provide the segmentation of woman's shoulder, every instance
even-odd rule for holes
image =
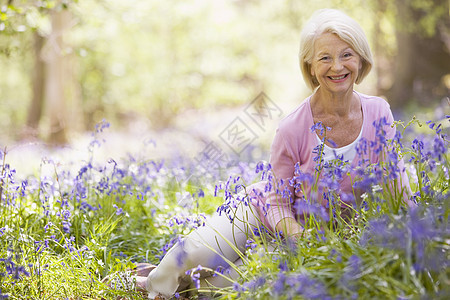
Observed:
[[[301,130],[304,128],[310,128],[313,124],[311,111],[309,103],[309,96],[297,107],[290,113],[279,122],[279,130],[286,132],[296,131]]]
[[[371,108],[388,109],[390,109],[390,106],[386,99],[383,98],[378,96],[369,95],[358,92],[356,92],[359,96],[363,105],[365,105]]]
[[[272,147],[272,153],[279,151],[281,149],[288,151],[290,157],[296,162],[302,159],[298,156],[304,148],[313,149],[309,146],[315,141],[312,137],[311,127],[313,126],[313,120],[308,97],[295,109],[280,121],[278,127]]]
[[[377,120],[384,117],[391,119],[392,114],[389,103],[385,99],[378,96],[367,95],[357,92],[361,100],[361,103],[363,107],[363,111],[366,117],[370,120]]]

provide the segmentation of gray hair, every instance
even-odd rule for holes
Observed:
[[[352,47],[358,54],[361,58],[362,66],[355,82],[358,84],[365,78],[372,68],[373,60],[370,48],[365,34],[360,26],[357,22],[341,11],[334,9],[320,9],[314,13],[310,19],[305,25],[301,33],[299,57],[301,70],[306,83],[313,91],[319,84],[311,74],[311,65],[314,52],[314,44],[317,37],[324,33],[331,33],[335,34],[341,39]]]

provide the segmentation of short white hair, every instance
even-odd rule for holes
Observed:
[[[299,57],[301,70],[306,84],[313,90],[320,85],[318,82],[311,74],[311,66],[314,53],[314,44],[316,39],[323,33],[331,33],[335,34],[341,39],[352,47],[359,55],[362,62],[362,66],[355,82],[358,84],[365,78],[372,68],[373,60],[371,52],[365,33],[357,22],[341,11],[334,9],[321,9],[316,11],[305,25],[301,33]]]

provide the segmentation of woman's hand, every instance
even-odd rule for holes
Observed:
[[[276,224],[276,229],[278,232],[282,232],[285,237],[291,240],[296,240],[302,236],[304,228],[293,218],[287,217],[278,222],[277,226]]]

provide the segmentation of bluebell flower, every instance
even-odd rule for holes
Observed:
[[[64,220],[62,222],[63,227],[62,225],[63,228],[62,228],[65,233],[69,234],[71,230],[70,231],[71,225],[72,225],[70,221]]]
[[[298,199],[295,203],[293,208],[295,209],[296,213],[296,214],[301,216],[305,214],[308,215],[314,216],[325,221],[329,221],[329,217],[328,213],[325,208],[321,205],[317,204],[312,204],[304,198],[303,199]]]
[[[261,161],[257,163],[255,169],[255,173],[258,173],[263,171],[264,169],[264,163]]]
[[[2,290],[1,289],[0,287],[0,300],[4,300],[9,299],[9,295],[7,294],[3,294]]]
[[[115,204],[113,204],[113,206],[116,210],[116,215],[121,215],[123,213],[123,209],[119,207]]]
[[[261,233],[268,233],[268,232],[267,228],[263,225],[260,225],[258,228],[254,227],[253,228],[253,234],[257,237],[261,236]]]
[[[103,120],[95,125],[95,132],[98,133],[103,132],[103,130],[108,128],[110,127],[110,123],[108,122],[104,119]]]
[[[257,243],[252,239],[247,239],[245,246],[245,247],[247,250],[251,250],[257,247]]]
[[[287,266],[287,261],[280,261],[280,264],[279,262],[278,268],[279,268],[281,272],[285,272],[289,271],[288,264]]]
[[[238,296],[243,292],[247,291],[246,290],[246,288],[245,287],[240,285],[239,283],[235,282],[233,282],[233,290],[238,292]]]
[[[197,267],[186,271],[186,275],[189,275],[194,283],[197,290],[198,289],[200,288],[200,271],[204,269],[203,268],[201,265],[198,265]]]
[[[204,193],[203,189],[199,189],[197,193],[197,195],[200,199],[201,198],[205,197],[205,193]]]
[[[401,131],[397,130],[395,133],[395,135],[393,139],[393,141],[394,141],[401,147],[399,148],[403,148],[402,139],[403,137]]]
[[[30,276],[30,274],[26,269],[25,267],[18,264],[14,261],[14,256],[11,255],[6,258],[0,258],[0,262],[3,262],[5,267],[6,272],[9,277],[10,275],[12,279],[17,280],[15,281],[20,280],[22,275],[28,277]],[[20,256],[21,255],[17,254],[15,256],[15,260],[20,260]]]
[[[277,295],[281,295],[285,293],[285,288],[286,276],[283,271],[281,271],[277,273],[277,278],[273,284],[272,290],[273,290],[274,295],[279,296]]]
[[[344,273],[339,280],[339,284],[346,288],[347,289],[353,291],[355,291],[356,287],[356,283],[355,278],[356,280],[361,272],[362,263],[361,259],[357,256],[355,255],[351,255],[347,261],[347,265],[344,269]]]
[[[253,280],[248,282],[244,283],[244,285],[243,285],[245,289],[251,291],[255,291],[260,287],[264,286],[266,284],[266,280],[264,277],[260,276]]]
[[[313,157],[313,161],[317,163],[317,165],[319,165],[323,164],[324,145],[326,144],[322,143],[313,148],[312,153],[316,155]],[[317,166],[316,168],[316,171],[320,172],[320,168],[319,170]]]
[[[313,279],[306,275],[302,274],[292,274],[287,277],[286,283],[289,288],[286,292],[289,294],[295,295],[299,295],[306,299],[322,299],[327,300],[331,298],[326,291],[324,284],[317,280]]]
[[[332,129],[329,127],[324,127],[322,123],[323,122],[317,122],[310,128],[311,132],[314,132],[318,130],[321,136],[323,136],[326,131],[330,131]]]
[[[426,121],[426,125],[427,123],[430,129],[434,129],[435,124],[436,126],[435,122],[430,121]]]

